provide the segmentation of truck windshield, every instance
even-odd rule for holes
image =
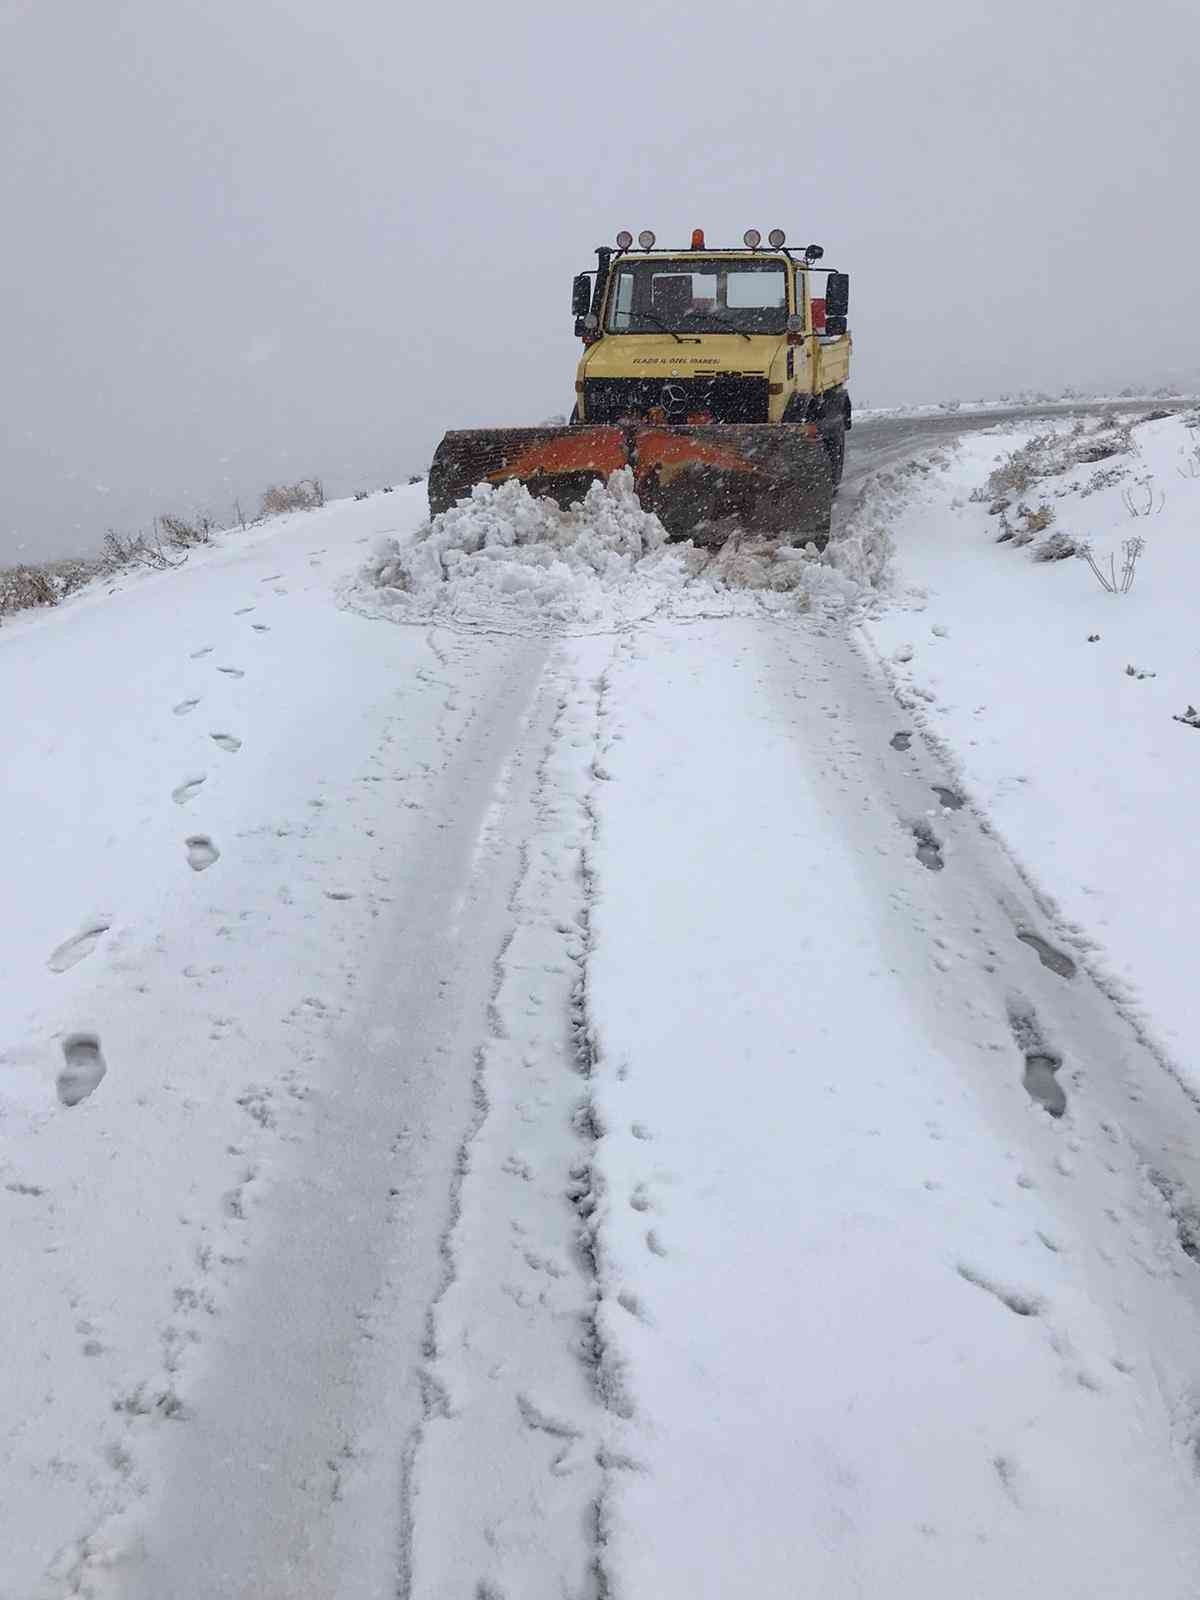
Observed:
[[[687,332],[698,333],[784,333],[788,317],[785,263],[777,259],[752,259],[738,260],[682,258],[675,260],[626,260],[614,268],[608,299],[607,331],[623,333]]]

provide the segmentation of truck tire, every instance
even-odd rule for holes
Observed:
[[[829,457],[834,491],[838,487],[843,477],[846,445],[845,434],[846,430],[844,414],[840,414],[824,425],[822,432],[823,440]]]

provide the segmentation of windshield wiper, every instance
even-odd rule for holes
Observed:
[[[661,319],[652,313],[641,311],[636,313],[639,318],[653,322],[664,331],[668,333],[678,342],[702,342],[697,338],[684,338]]]
[[[712,310],[692,314],[701,315],[717,322],[722,326],[738,334],[752,342],[750,334],[743,329],[728,321]]]

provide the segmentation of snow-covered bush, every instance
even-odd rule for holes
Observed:
[[[103,557],[86,559],[65,559],[40,565],[23,564],[0,570],[0,616],[31,608],[56,605],[66,596],[91,580],[112,570],[112,565]]]
[[[1023,519],[1024,531],[1031,535],[1044,531],[1055,521],[1055,510],[1046,501],[1042,501],[1035,509],[1023,504],[1018,507],[1018,515]]]
[[[206,544],[211,541],[212,519],[204,515],[196,515],[191,520],[175,514],[163,514],[155,521],[162,540],[177,548],[188,548],[195,545]]]
[[[992,470],[984,484],[972,492],[973,501],[1008,502],[1015,496],[1023,494],[1033,483],[1047,474],[1047,460],[1051,447],[1060,442],[1060,436],[1052,431],[1034,436],[1016,450],[1010,453]]]
[[[1096,428],[1089,434],[1079,418],[1071,428],[1046,431],[1036,435],[1003,459],[971,495],[972,501],[989,503],[993,511],[1000,514],[1038,482],[1067,471],[1074,466],[1096,463],[1132,453],[1135,449],[1131,426],[1123,421],[1103,417]],[[1110,469],[1111,482],[1124,475],[1124,469]],[[1094,488],[1107,486],[1096,480]]]
[[[320,479],[311,478],[294,483],[270,486],[262,495],[260,515],[266,517],[324,506],[325,500],[323,486]]]
[[[1052,562],[1070,558],[1078,553],[1078,545],[1073,537],[1060,530],[1031,551],[1031,559],[1038,562]]]

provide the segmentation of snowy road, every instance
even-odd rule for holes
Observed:
[[[1177,402],[1099,400],[1072,402],[1049,402],[1039,405],[991,406],[973,411],[969,408],[944,412],[920,411],[905,415],[866,414],[856,418],[848,444],[843,485],[835,510],[835,528],[852,514],[857,495],[879,471],[911,459],[916,453],[946,444],[963,435],[993,428],[999,422],[1048,422],[1070,416],[1109,417],[1117,414],[1132,415],[1177,408]]]
[[[329,510],[227,545],[202,564],[5,630],[0,671],[35,733],[15,767],[7,829],[17,877],[4,957],[19,996],[3,1017],[4,1214],[17,1266],[6,1310],[0,1596],[450,1600],[927,1595],[1195,1596],[1199,1574],[1200,1294],[1191,1196],[1200,1196],[1196,1102],[1074,960],[1020,867],[904,717],[851,631],[834,613],[662,617],[587,633],[396,627],[333,606],[330,586],[361,561],[363,537],[410,527],[420,510],[412,493]],[[76,1106],[57,1103],[54,1073],[80,1035],[109,1067]],[[863,428],[846,489],[902,448],[879,424]]]

